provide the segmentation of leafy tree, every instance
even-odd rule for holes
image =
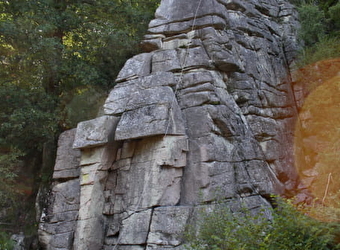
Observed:
[[[328,10],[329,18],[330,22],[329,22],[332,28],[333,32],[334,35],[338,37],[340,36],[340,2],[338,2],[338,3],[331,6]]]
[[[299,15],[301,26],[299,30],[299,36],[302,46],[296,65],[300,67],[325,59],[340,57],[340,2],[337,0],[291,0],[291,3],[296,4]]]
[[[159,0],[146,0],[142,2],[135,0],[14,0],[6,1],[0,1],[0,172],[12,173],[20,161],[26,166],[37,165],[31,169],[37,170],[41,165],[41,154],[46,143],[55,140],[58,134],[63,130],[74,127],[80,121],[93,118],[97,115],[97,111],[109,89],[113,87],[115,76],[128,58],[140,51],[139,43],[158,4]],[[12,180],[5,183],[7,188]],[[6,194],[2,186],[0,192]]]
[[[81,85],[99,85],[111,87],[115,76],[127,58],[138,51],[138,43],[155,8],[157,1],[153,0],[144,1],[149,10],[144,6],[140,6],[137,2],[125,0],[119,1],[102,0],[96,1],[62,0],[27,1],[15,0],[2,3],[2,22],[0,28],[2,36],[2,48],[7,51],[6,63],[7,73],[17,77],[11,80],[19,80],[23,84],[28,84],[41,87],[48,93],[52,93],[57,95]],[[27,73],[23,79],[23,69]],[[20,68],[21,75],[17,75]]]
[[[0,1],[0,94],[1,102],[0,131],[2,147],[15,147],[26,150],[40,148],[49,137],[54,137],[57,131],[75,126],[80,120],[88,119],[85,114],[76,119],[74,114],[70,119],[70,114],[76,113],[68,105],[76,99],[81,100],[85,106],[85,100],[89,101],[88,107],[99,106],[98,100],[89,99],[88,93],[93,93],[97,96],[104,95],[107,90],[113,86],[114,80],[119,70],[128,57],[139,51],[138,44],[149,20],[153,14],[158,1],[154,0],[145,0],[142,6],[138,1],[130,0],[26,0]]]
[[[313,4],[305,4],[300,7],[299,6],[299,11],[301,27],[299,34],[300,37],[304,42],[306,46],[310,46],[321,40],[325,35],[326,29],[325,16],[324,12],[320,10],[318,6]]]
[[[323,11],[327,12],[329,9],[330,8],[335,5],[338,4],[338,0],[318,0],[317,3]]]

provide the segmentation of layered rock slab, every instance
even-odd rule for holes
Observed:
[[[219,199],[224,200],[231,206],[239,206],[244,202],[250,210],[270,209],[270,205],[266,199],[271,193],[282,193],[296,186],[293,168],[291,143],[293,135],[291,128],[296,112],[292,90],[290,86],[289,67],[296,48],[295,31],[297,24],[296,13],[292,5],[282,0],[255,1],[229,0],[163,0],[156,13],[156,18],[150,22],[148,33],[143,42],[146,52],[129,59],[117,77],[117,84],[106,100],[103,116],[90,121],[83,122],[78,125],[74,147],[81,150],[79,216],[74,232],[73,249],[184,249],[182,235],[186,225],[195,220],[195,211]]]
[[[43,249],[53,250],[60,249],[72,249],[80,205],[80,181],[79,183],[80,170],[79,166],[81,154],[80,150],[73,149],[73,144],[76,130],[74,129],[65,132],[60,135],[58,143],[58,148],[53,177],[54,179],[48,199],[47,204],[50,204],[43,211],[41,217],[38,231],[40,244]]]

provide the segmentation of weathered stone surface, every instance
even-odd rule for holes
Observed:
[[[113,249],[120,250],[145,250],[145,247],[144,246],[136,245],[120,245],[116,247]],[[112,250],[114,246],[104,246],[104,250]]]
[[[101,146],[96,148],[87,148],[82,150],[81,158],[80,163],[83,166],[98,164],[98,170],[108,170],[109,167],[110,169],[110,164],[114,161],[116,160],[116,155],[115,153],[117,149],[121,145],[118,143],[110,143],[105,146]]]
[[[23,234],[15,234],[11,236],[11,240],[14,242],[14,246],[13,249],[16,250],[24,250],[28,248],[26,247],[30,247],[26,245],[28,244],[25,244],[25,235]]]
[[[153,73],[158,72],[164,72],[162,71],[168,72],[166,71],[173,72],[179,71],[181,70],[181,66],[178,55],[177,51],[173,49],[174,50],[162,50],[155,52],[152,58],[152,71]]]
[[[73,248],[69,248],[72,249],[78,249],[76,250],[86,249],[90,250],[91,249],[101,249],[103,244],[103,240],[104,236],[102,228],[104,227],[104,221],[99,220],[95,217],[83,220],[78,220],[77,225],[77,227],[75,235],[75,239],[73,243]]]
[[[73,242],[73,235],[76,227],[76,223],[79,207],[79,182],[76,178],[75,180],[62,183],[58,185],[53,188],[51,198],[52,198],[53,206],[51,210],[48,210],[43,213],[39,227],[39,236],[41,244],[44,248],[53,250],[62,248],[67,249],[71,249]]]
[[[66,179],[79,177],[79,163],[81,154],[80,150],[72,148],[74,140],[76,130],[72,129],[64,132],[60,135],[58,143],[58,148],[55,167],[54,165],[53,179],[61,179],[65,178]]]
[[[71,249],[73,244],[74,234],[76,227],[80,202],[80,186],[79,179],[80,171],[79,167],[80,161],[80,150],[72,148],[75,132],[75,130],[69,130],[62,133],[59,139],[55,169],[53,177],[56,181],[54,182],[47,202],[49,206],[45,208],[41,216],[38,233],[40,243],[44,249],[52,250],[61,249]]]
[[[184,31],[191,29],[196,29],[203,26],[212,26],[222,28],[226,26],[226,21],[221,17],[225,16],[224,9],[222,5],[217,1],[213,0],[201,1],[190,1],[185,2],[178,0],[173,0],[169,1],[163,1],[159,8],[157,9],[156,14],[156,19],[152,20],[149,25],[149,32],[154,34],[159,33],[168,35],[173,34],[178,34]]]
[[[155,208],[152,217],[152,222],[150,228],[150,232],[148,238],[148,244],[152,245],[163,246],[170,246],[174,247],[180,245],[183,240],[183,238],[188,220],[189,220],[192,209],[192,207],[188,206],[174,206],[172,207],[165,207]]]
[[[151,54],[149,53],[144,53],[135,56],[127,61],[124,66],[122,70],[120,72],[117,77],[117,82],[136,78],[136,77],[145,76],[150,74],[150,68],[151,62],[150,64],[151,58]]]
[[[74,141],[73,147],[76,149],[86,148],[98,146],[101,146],[109,142],[111,139],[119,118],[111,116],[104,116],[91,120],[82,122],[78,124]]]
[[[150,244],[148,244],[147,247],[150,250],[152,249],[157,250],[170,250],[168,249],[175,250],[185,250],[188,248],[183,245],[177,246],[176,247],[172,246],[162,246]]]
[[[183,250],[182,235],[186,225],[194,221],[205,202],[210,203],[217,199],[223,199],[233,212],[238,212],[243,203],[250,211],[268,210],[272,205],[264,198],[273,193],[291,192],[298,184],[293,161],[292,130],[297,111],[289,76],[289,67],[297,47],[296,40],[297,15],[292,5],[285,0],[232,0],[162,0],[142,45],[147,52],[129,59],[117,77],[117,84],[108,97],[104,105],[104,116],[78,124],[74,147],[82,150],[80,175],[78,182],[80,186],[80,206],[72,249],[86,250],[107,249],[132,249]],[[54,228],[49,228],[50,235],[43,235],[42,239],[53,239]],[[72,225],[67,224],[59,234],[71,232]],[[60,223],[58,213],[53,217],[56,224]],[[214,205],[208,205],[203,209],[212,210]],[[312,173],[306,172],[305,177],[313,178]],[[75,214],[69,213],[68,218]]]
[[[176,102],[163,105],[159,104],[155,105],[146,106],[130,111],[124,113],[117,127],[115,138],[117,140],[135,139],[138,138],[156,135],[185,135],[185,130],[182,117],[181,112]]]
[[[138,108],[148,105],[162,103],[160,104],[169,103],[173,98],[173,94],[169,92],[169,88],[163,88],[166,86],[170,86],[172,87],[176,85],[176,80],[174,74],[169,72],[163,72],[142,77],[124,82],[113,89],[110,93],[104,105],[104,110],[105,114],[109,115],[113,115],[120,114],[128,110],[132,110]]]
[[[113,90],[108,99],[105,105],[106,114],[116,114],[123,113],[115,132],[115,140],[121,140],[132,139],[149,136],[163,134],[185,135],[185,131],[183,121],[182,114],[177,102],[177,100],[171,88],[167,86],[157,86],[159,85],[172,85],[175,76],[166,74],[170,77],[165,79],[156,75],[150,77],[146,77],[138,81],[134,81],[137,85],[128,84]]]
[[[146,242],[148,237],[150,224],[151,220],[152,209],[147,209],[149,210],[138,212],[140,213],[134,213],[127,218],[122,221],[122,228],[119,233],[123,235],[120,239],[120,244],[128,244],[132,245],[133,244],[138,245],[147,243]]]
[[[183,172],[182,168],[186,165],[186,153],[188,150],[187,139],[183,136],[156,136],[133,142],[133,145],[124,144],[121,151],[121,159],[116,161],[112,166],[112,170],[110,173],[106,189],[114,190],[110,197],[110,201],[113,205],[114,213],[118,213],[148,208],[159,205],[168,206],[175,205],[179,202],[180,196],[181,179]],[[127,148],[133,151],[133,155],[129,156],[126,152]],[[110,176],[115,180],[112,188],[112,182]]]
[[[104,158],[100,158],[98,163],[95,163],[81,166],[80,185],[81,185],[80,196],[80,202],[79,217],[78,217],[74,243],[73,245],[73,249],[85,249],[92,250],[101,249],[104,241],[104,231],[105,219],[103,214],[105,201],[104,186],[108,173],[107,171],[108,167],[104,167],[102,166],[113,164],[106,159],[106,154],[100,154]],[[110,152],[114,155],[118,152],[114,150]],[[100,148],[97,150],[101,151],[104,149]],[[109,144],[106,148],[111,148]]]

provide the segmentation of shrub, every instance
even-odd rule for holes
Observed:
[[[329,224],[320,222],[309,217],[298,211],[289,203],[278,200],[278,207],[272,210],[272,219],[266,219],[262,212],[255,215],[253,215],[245,210],[237,213],[231,213],[229,207],[221,205],[217,206],[211,213],[203,212],[197,223],[197,227],[193,226],[188,230],[187,239],[188,240],[187,249],[198,250],[227,250],[231,249],[246,250],[274,250],[278,249],[283,250],[307,250],[340,249],[340,245],[335,242],[335,233],[339,225],[334,224],[331,228]]]
[[[3,250],[12,250],[14,247],[14,242],[10,239],[9,235],[3,232],[0,232],[0,249]]]
[[[299,39],[302,45],[301,48],[300,55],[297,61],[297,66],[300,67],[317,62],[318,61],[326,59],[340,57],[340,43],[339,39],[340,33],[340,2],[333,0],[322,1],[304,0],[291,0],[291,2],[297,6],[301,26],[298,33]]]
[[[329,8],[329,11],[330,21],[332,24],[335,31],[335,35],[340,35],[340,2],[337,3],[337,4]]]
[[[312,64],[325,59],[338,58],[340,57],[340,39],[337,37],[324,37],[318,42],[312,46],[308,47],[304,47],[300,52],[298,59],[297,65],[295,65],[299,68],[307,65]]]
[[[325,35],[326,27],[326,21],[324,11],[320,10],[318,6],[313,4],[304,4],[297,8],[299,13],[300,18],[301,28],[299,32],[299,36],[304,42],[306,46],[310,46],[321,40]]]

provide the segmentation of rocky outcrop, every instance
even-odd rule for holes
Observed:
[[[53,177],[54,181],[52,185],[50,194],[48,196],[47,206],[42,213],[38,231],[40,244],[45,249],[72,249],[73,242],[79,208],[80,190],[79,176],[80,172],[79,163],[81,154],[80,150],[73,149],[73,144],[75,133],[75,129],[64,132],[59,136],[58,149]]]
[[[117,84],[108,97],[104,106],[104,115],[93,120],[82,122],[78,125],[73,145],[75,151],[81,151],[79,180],[73,168],[66,167],[62,170],[57,160],[56,183],[52,190],[52,197],[56,197],[43,217],[40,227],[41,237],[46,249],[118,249],[123,250],[160,249],[183,249],[182,235],[187,224],[194,220],[200,206],[207,206],[217,199],[222,200],[236,207],[242,203],[254,211],[271,206],[267,198],[273,193],[281,193],[296,188],[296,177],[293,167],[292,152],[293,126],[296,112],[290,81],[289,66],[293,58],[296,47],[295,34],[297,25],[296,14],[292,6],[285,0],[184,0],[163,0],[156,13],[156,18],[151,22],[143,43],[146,52],[129,59],[117,77]],[[70,199],[68,184],[80,189],[80,196],[74,196],[74,208],[70,204],[57,208],[60,201],[56,198]],[[63,232],[56,231],[59,224],[67,222],[73,224],[62,244],[57,241]],[[62,211],[78,212],[78,217],[53,219]]]

